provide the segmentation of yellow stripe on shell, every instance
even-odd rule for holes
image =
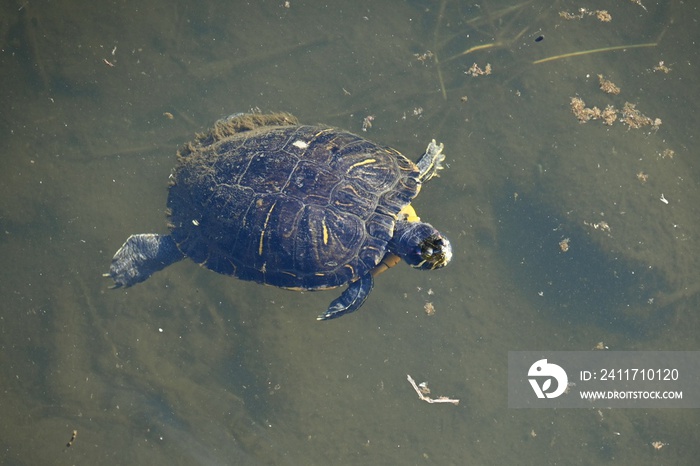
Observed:
[[[329,239],[328,229],[325,220],[325,218],[322,219],[323,244],[326,245],[328,244],[328,237]]]
[[[325,133],[327,133],[335,130],[333,129],[335,128],[325,128],[323,129],[322,129],[316,133],[315,133],[313,137],[314,139]]]
[[[272,213],[276,205],[276,201],[271,207],[267,214],[262,230],[260,237],[259,244],[259,255],[262,256],[263,252],[264,238],[266,231],[267,226]]]
[[[369,158],[354,164],[349,167],[348,172],[357,167],[363,166],[369,164],[375,163],[378,160],[371,158]]]

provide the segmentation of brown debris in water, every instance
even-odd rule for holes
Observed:
[[[580,97],[572,97],[570,105],[572,111],[579,121],[581,123],[585,123],[591,120],[602,119],[606,125],[612,125],[617,117],[617,112],[615,108],[609,105],[602,111],[597,107],[586,107],[585,103]]]
[[[587,107],[584,101],[578,97],[572,97],[570,104],[572,112],[576,117],[580,123],[585,123],[591,120],[602,120],[603,124],[610,126],[618,119],[633,129],[637,129],[647,126],[652,126],[652,129],[657,129],[662,123],[661,119],[657,118],[653,119],[646,116],[636,109],[636,105],[629,102],[625,102],[621,111],[609,104],[603,111],[596,107]]]
[[[566,20],[579,20],[587,16],[594,16],[602,22],[609,22],[612,20],[612,16],[610,14],[607,10],[589,10],[585,8],[579,8],[578,13],[574,13],[563,11],[559,11],[559,16]]]
[[[637,129],[646,126],[652,126],[652,128],[657,129],[662,123],[660,118],[652,119],[643,114],[638,110],[636,109],[636,105],[629,102],[625,102],[622,112],[622,117],[621,121],[627,124],[631,128]]]
[[[598,74],[599,84],[600,89],[607,94],[611,94],[616,95],[620,93],[620,88],[611,81],[605,78],[602,74]]]
[[[486,75],[490,75],[492,72],[492,68],[489,62],[486,64],[484,69],[482,70],[477,63],[473,63],[473,65],[464,73],[466,74],[475,77]]]

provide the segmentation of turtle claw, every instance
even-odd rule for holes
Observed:
[[[354,311],[361,307],[364,302],[371,291],[374,283],[372,275],[369,272],[354,282],[350,284],[348,288],[338,298],[333,301],[325,312],[317,317],[317,320],[328,320],[337,318]]]

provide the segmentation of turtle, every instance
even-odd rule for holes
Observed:
[[[303,125],[289,112],[235,114],[217,121],[212,128],[178,150],[176,167],[170,176],[167,210],[170,234],[132,234],[116,253],[105,276],[113,279],[113,288],[128,287],[144,281],[154,273],[185,258],[218,273],[292,290],[321,290],[349,285],[317,320],[333,319],[358,309],[372,290],[375,276],[403,260],[416,269],[429,270],[441,268],[451,261],[452,251],[449,240],[428,223],[421,222],[411,204],[425,182],[437,176],[444,160],[443,145],[432,140],[418,162],[414,163],[395,149],[377,144],[350,132],[323,125]]]

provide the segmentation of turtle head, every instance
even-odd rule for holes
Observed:
[[[450,241],[428,223],[399,221],[396,226],[393,239],[389,242],[389,250],[399,256],[414,268],[425,270],[431,270],[443,267],[451,260],[452,253]]]

